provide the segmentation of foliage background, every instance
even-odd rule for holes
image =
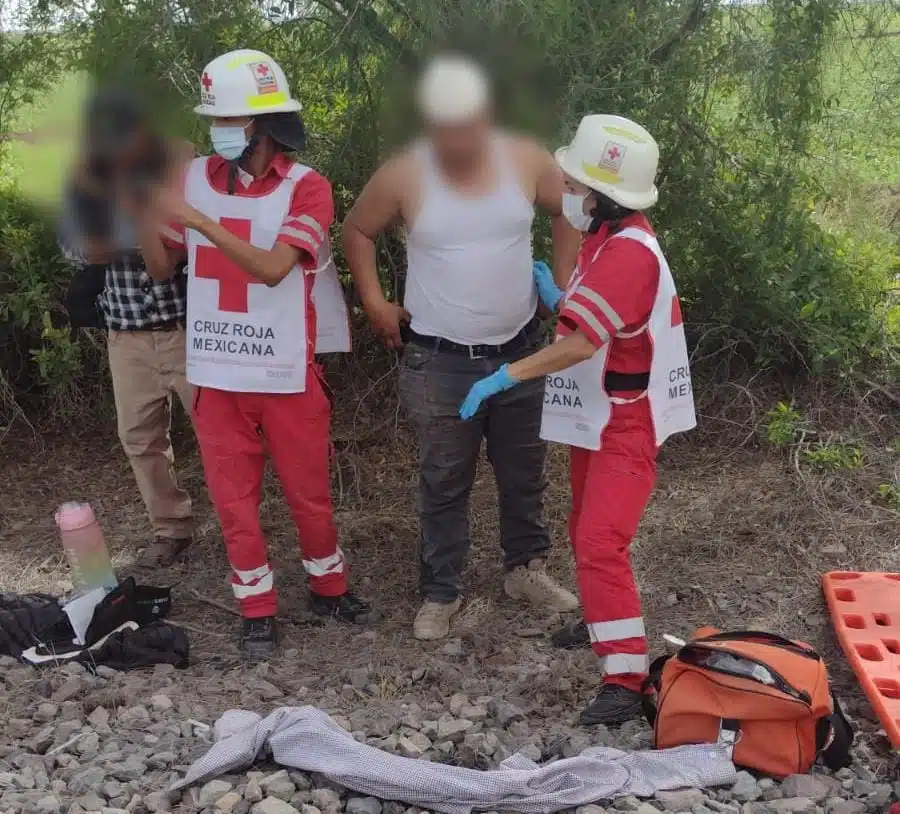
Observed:
[[[0,0],[0,132],[8,136],[0,146],[0,397],[7,414],[78,417],[101,391],[103,360],[99,337],[69,332],[60,302],[70,272],[57,255],[53,238],[53,203],[71,146],[71,137],[27,143],[10,136],[73,123],[87,78],[129,84],[153,101],[160,124],[205,146],[201,125],[190,113],[199,71],[210,58],[233,47],[258,47],[281,62],[301,99],[311,137],[307,160],[332,179],[340,217],[380,160],[415,131],[410,86],[424,57],[441,48],[463,49],[481,58],[495,77],[501,118],[556,144],[568,139],[582,114],[614,111],[643,122],[662,144],[661,203],[652,214],[682,291],[696,366],[710,376],[735,378],[767,371],[846,382],[863,375],[891,383],[898,366],[898,214],[900,203],[900,13],[896,1],[780,0],[750,4],[703,0],[374,0],[232,0],[12,0]],[[385,287],[395,289],[402,274],[402,243],[390,236],[381,246]],[[548,251],[545,224],[537,239],[537,252]],[[361,353],[355,364],[371,364],[377,353]]]

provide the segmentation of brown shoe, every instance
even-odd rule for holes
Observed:
[[[461,609],[461,599],[458,598],[447,604],[427,601],[423,604],[415,617],[414,626],[414,637],[419,640],[436,640],[444,638],[449,635],[451,618]]]
[[[524,600],[534,605],[562,612],[570,612],[578,609],[579,601],[577,597],[558,583],[547,574],[544,562],[536,559],[531,561],[528,565],[515,567],[505,576],[504,587],[505,592],[511,599]]]
[[[149,569],[168,568],[176,563],[193,543],[193,537],[177,538],[170,538],[156,537],[153,541],[143,552],[137,562],[138,568]]]

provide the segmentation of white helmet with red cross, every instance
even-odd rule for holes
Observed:
[[[558,148],[555,154],[558,164],[566,174],[628,209],[641,210],[649,208],[657,202],[658,194],[655,182],[659,158],[659,150],[656,142],[646,129],[630,120],[618,115],[586,115],[581,121],[570,146]]]
[[[248,49],[239,49],[217,57],[204,68],[200,80],[200,105],[194,108],[197,115],[222,118],[254,116],[272,113],[301,111],[301,104],[293,98],[284,72],[274,59],[262,52]]]

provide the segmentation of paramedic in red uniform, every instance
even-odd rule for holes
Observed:
[[[641,686],[648,668],[648,650],[638,591],[631,568],[629,549],[655,482],[656,450],[670,434],[695,427],[688,360],[680,309],[671,273],[643,211],[656,203],[657,144],[644,128],[619,116],[594,115],[583,118],[570,146],[559,149],[555,156],[567,179],[562,209],[570,223],[585,234],[577,265],[569,280],[555,280],[546,264],[535,262],[534,277],[543,303],[559,313],[556,342],[476,383],[460,409],[463,419],[476,415],[485,399],[525,381],[546,376],[541,434],[544,439],[570,445],[571,514],[569,523],[584,618],[553,637],[559,647],[589,642],[600,659],[605,683],[580,718],[583,724],[617,724],[641,714]]]
[[[180,256],[188,261],[188,326],[187,377],[196,388],[192,413],[210,495],[220,521],[232,571],[232,587],[244,618],[240,648],[247,659],[267,658],[276,648],[276,591],[259,518],[265,452],[271,457],[299,533],[304,567],[309,577],[311,611],[351,623],[366,621],[371,609],[347,590],[347,570],[332,515],[329,470],[329,404],[314,357],[317,311],[310,294],[317,269],[330,267],[329,228],[333,219],[333,200],[328,180],[286,155],[303,147],[304,135],[299,103],[291,97],[284,73],[274,60],[259,51],[238,50],[213,59],[201,75],[201,103],[196,112],[211,119],[210,136],[216,155],[195,159],[187,170],[183,194],[161,190],[157,209],[169,226],[146,260],[154,276],[166,276]]]

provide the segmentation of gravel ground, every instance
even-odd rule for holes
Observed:
[[[278,706],[311,703],[327,711],[359,740],[404,756],[490,769],[517,750],[537,761],[570,756],[593,744],[640,750],[651,746],[650,728],[637,721],[615,730],[576,728],[565,703],[548,706],[531,702],[521,691],[525,684],[554,683],[561,699],[572,691],[547,660],[516,668],[513,680],[472,678],[462,681],[464,692],[446,694],[443,681],[426,666],[411,672],[387,694],[377,675],[359,666],[329,680],[296,677],[296,652],[289,652],[272,665],[188,674],[166,667],[134,673],[119,673],[100,667],[96,676],[75,664],[41,673],[7,659],[0,662],[0,702],[6,712],[6,727],[0,741],[0,812],[35,812],[42,814],[94,812],[219,812],[237,814],[417,814],[400,803],[351,796],[321,778],[264,764],[245,774],[224,777],[170,796],[165,790],[210,746],[211,726],[221,711],[231,705],[266,712]],[[860,761],[834,775],[826,773],[791,777],[781,784],[742,773],[732,788],[662,792],[649,801],[625,798],[579,809],[579,814],[602,814],[603,810],[653,814],[660,812],[703,814],[882,814],[900,794],[900,784],[887,779],[885,767],[877,771]]]
[[[262,514],[281,593],[284,650],[270,665],[240,666],[223,544],[204,494],[202,472],[187,431],[181,430],[178,452],[179,476],[196,499],[199,538],[189,562],[155,581],[175,586],[173,622],[184,626],[192,642],[192,665],[182,673],[169,668],[118,674],[102,669],[94,676],[73,665],[43,672],[0,659],[0,812],[232,812],[236,814],[417,814],[401,804],[348,796],[323,780],[264,764],[238,776],[221,778],[170,799],[165,790],[209,745],[211,724],[229,707],[265,713],[279,706],[312,704],[329,713],[358,739],[400,754],[479,768],[491,768],[516,750],[541,761],[574,754],[593,744],[635,749],[650,747],[650,730],[638,721],[615,730],[578,728],[577,716],[600,682],[593,653],[553,651],[545,637],[562,619],[513,604],[502,595],[495,490],[483,467],[473,492],[473,550],[466,577],[467,601],[447,641],[421,644],[409,636],[416,605],[415,465],[409,441],[395,429],[395,410],[340,415],[336,430],[335,508],[355,588],[383,612],[383,620],[369,631],[319,627],[303,612],[305,592],[292,524],[276,484],[267,479]],[[698,625],[766,629],[808,641],[825,655],[837,693],[860,730],[852,769],[791,779],[781,784],[741,775],[734,788],[661,794],[654,800],[599,801],[578,814],[620,811],[642,814],[883,814],[900,795],[900,765],[835,644],[821,595],[820,574],[833,569],[900,570],[897,514],[877,501],[877,486],[895,477],[896,457],[887,452],[900,427],[891,420],[866,448],[864,468],[820,474],[803,466],[801,456],[780,456],[748,442],[747,413],[765,414],[748,391],[744,398],[701,406],[706,426],[730,428],[727,436],[692,434],[690,444],[677,440],[664,450],[659,483],[633,550],[654,652],[665,632],[687,637]],[[0,591],[65,590],[67,573],[52,520],[53,508],[69,498],[89,499],[98,511],[117,568],[127,569],[149,534],[144,511],[111,426],[88,439],[17,448],[7,440],[0,459],[4,498],[0,513]],[[572,586],[571,556],[564,544],[568,498],[565,454],[552,451],[546,515],[556,541],[549,568]],[[838,419],[816,414],[818,427]]]

